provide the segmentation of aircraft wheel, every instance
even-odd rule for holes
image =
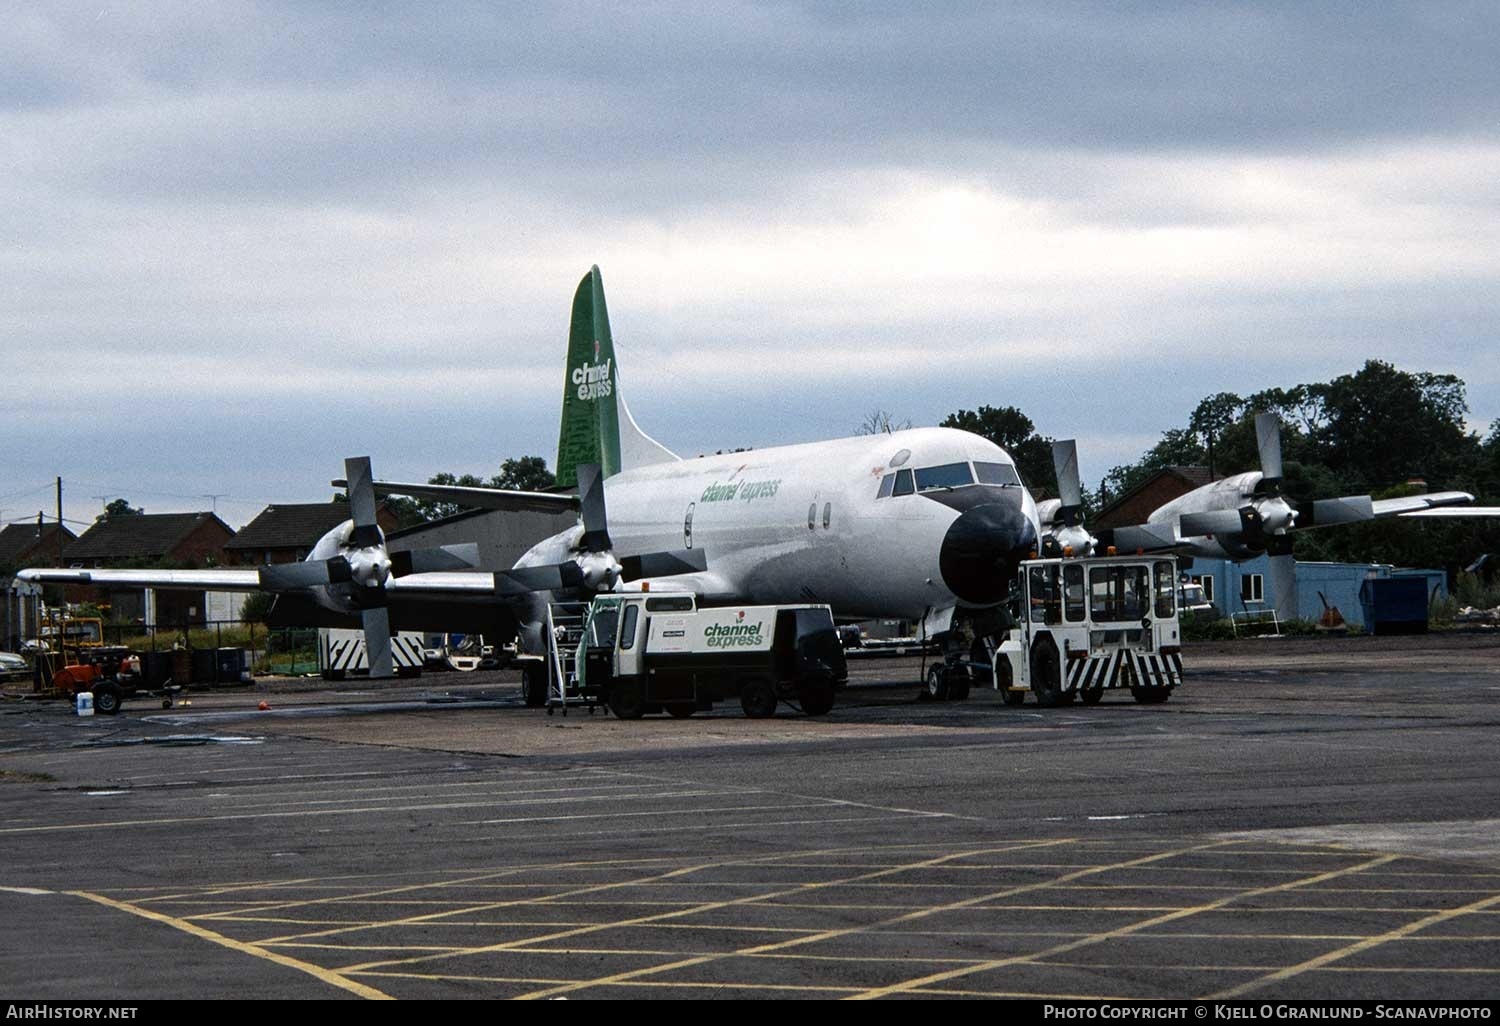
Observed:
[[[777,704],[777,697],[774,684],[768,678],[753,678],[743,683],[740,695],[742,709],[748,718],[768,718],[774,716]]]
[[[1099,703],[1103,696],[1104,690],[1102,686],[1100,687],[1092,687],[1080,690],[1078,694],[1083,704],[1091,706]]]
[[[544,665],[529,663],[522,669],[521,684],[521,691],[525,706],[534,708],[544,706],[547,702],[547,677]]]
[[[949,699],[950,691],[950,683],[947,667],[943,664],[936,664],[929,668],[923,689],[922,698],[929,701],[945,701]]]
[[[798,699],[804,713],[810,716],[824,716],[833,708],[835,701],[835,690],[831,681],[823,680],[809,681],[798,689]]]
[[[115,715],[120,711],[122,704],[122,694],[118,686],[110,681],[96,682],[93,688],[95,713],[103,715]]]
[[[665,705],[666,712],[673,718],[678,719],[685,719],[693,716],[696,711],[696,704],[692,703],[670,703]]]
[[[1048,708],[1055,707],[1063,703],[1063,693],[1061,683],[1061,669],[1057,650],[1050,645],[1040,645],[1033,649],[1032,658],[1032,689],[1040,706]]]
[[[640,682],[635,680],[617,681],[609,691],[608,704],[611,711],[617,718],[628,720],[639,719],[644,715],[646,705],[644,691]]]

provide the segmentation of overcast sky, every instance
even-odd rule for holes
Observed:
[[[346,455],[372,455],[378,477],[421,480],[440,470],[492,474],[506,456],[555,453],[570,294],[591,263],[602,267],[626,395],[639,423],[680,454],[846,436],[875,408],[920,425],[981,404],[1020,406],[1046,435],[1078,438],[1085,482],[1137,457],[1206,395],[1326,380],[1373,359],[1464,378],[1476,430],[1500,417],[1500,5],[1477,3],[1096,4],[480,4],[14,3],[0,9],[0,446],[0,518],[52,512],[52,477],[63,476],[69,518],[87,521],[113,496],[155,512],[210,507],[239,527],[268,502],[325,500]]]

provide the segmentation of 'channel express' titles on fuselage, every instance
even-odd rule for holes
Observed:
[[[1003,600],[1009,584],[1006,567],[1035,550],[1040,533],[1035,503],[1016,475],[1013,462],[1001,448],[978,436],[949,428],[919,429],[654,464],[620,472],[604,481],[615,550],[626,553],[698,548],[708,555],[705,583],[722,582],[738,602],[759,604],[830,603],[839,616],[924,616],[927,610],[955,605],[986,606]],[[555,561],[562,536],[540,544],[522,562],[526,564]]]

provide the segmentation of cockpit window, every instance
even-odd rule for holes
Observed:
[[[934,489],[966,486],[974,483],[973,475],[967,462],[960,462],[918,469],[916,473],[916,487],[919,492]]]
[[[1021,483],[1015,469],[1012,465],[992,462],[982,462],[976,461],[974,466],[980,484],[1017,486]]]
[[[884,475],[880,482],[877,498],[883,499],[891,496],[896,474],[893,473]]]
[[[893,494],[897,496],[908,495],[914,493],[913,477],[911,469],[902,469],[897,472],[896,477]]]

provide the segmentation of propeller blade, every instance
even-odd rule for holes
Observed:
[[[1180,544],[1169,524],[1148,524],[1129,526],[1101,531],[1095,551],[1111,546],[1121,553],[1133,552],[1137,550],[1148,551],[1160,551],[1174,548]]]
[[[1268,575],[1278,614],[1284,620],[1295,619],[1299,617],[1294,558],[1290,553],[1270,556]]]
[[[581,515],[584,528],[582,544],[586,552],[607,552],[612,546],[608,532],[602,471],[598,464],[579,464],[577,470]]]
[[[1279,418],[1273,413],[1257,414],[1255,421],[1257,438],[1262,474],[1262,486],[1271,490],[1278,488],[1283,475]]]
[[[626,581],[633,581],[645,577],[664,577],[694,572],[701,572],[707,569],[706,553],[700,549],[683,549],[685,550],[664,551],[623,557],[619,560],[621,567],[621,578]]]
[[[389,553],[392,575],[398,577],[416,573],[472,570],[480,565],[478,546],[473,543],[462,543],[431,548]]]
[[[1359,495],[1317,500],[1300,508],[1296,528],[1308,528],[1360,522],[1373,519],[1375,515],[1372,498],[1368,495]]]
[[[1180,519],[1180,530],[1183,537],[1194,537],[1210,535],[1233,535],[1241,533],[1245,528],[1240,511],[1235,509],[1228,509],[1184,514]]]
[[[1081,522],[1082,506],[1083,501],[1078,467],[1076,441],[1069,439],[1054,442],[1052,448],[1054,467],[1061,506],[1059,514],[1066,525],[1073,526]]]
[[[365,638],[370,678],[393,676],[393,660],[389,612],[383,605],[363,610],[361,617]]]
[[[366,547],[380,543],[381,537],[376,518],[376,503],[370,457],[354,457],[345,459],[347,490],[354,527],[350,542],[353,546]]]
[[[350,565],[344,557],[334,557],[333,559],[263,566],[258,570],[261,589],[268,592],[280,592],[302,590],[314,587],[347,582],[352,579]]]
[[[575,562],[570,561],[562,563],[544,566],[520,568],[493,573],[495,592],[502,596],[517,596],[546,591],[564,591],[576,588],[582,583],[583,577],[582,571]]]

